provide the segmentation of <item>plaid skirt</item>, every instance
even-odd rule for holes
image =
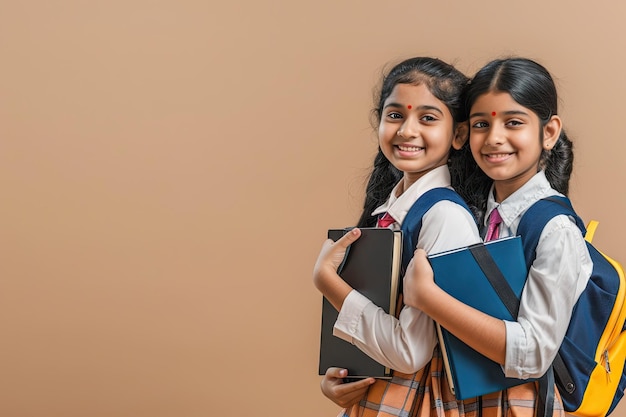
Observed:
[[[405,374],[394,372],[392,380],[378,380],[372,385],[359,403],[341,411],[337,417],[501,417],[534,417],[537,392],[537,384],[533,381],[506,390],[466,400],[457,400],[451,392],[446,376],[440,351],[437,347],[430,363],[415,374]],[[555,386],[555,393],[553,417],[565,417],[562,401]]]

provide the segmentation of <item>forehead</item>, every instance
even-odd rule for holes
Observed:
[[[450,114],[446,104],[434,96],[426,84],[421,83],[416,85],[412,84],[397,84],[393,89],[389,96],[384,102],[384,106],[390,105],[407,106],[417,109],[423,107],[435,107],[445,114]]]
[[[527,109],[515,101],[509,93],[498,91],[490,91],[478,97],[472,106],[472,110],[477,109],[483,109],[487,107],[493,108],[484,111],[501,110],[499,111],[508,110],[514,110]]]

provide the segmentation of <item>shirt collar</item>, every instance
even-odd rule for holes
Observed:
[[[521,187],[516,191],[500,203],[496,202],[494,196],[494,189],[492,185],[487,202],[487,210],[483,221],[485,226],[487,226],[489,217],[492,211],[497,208],[507,228],[511,228],[513,224],[519,217],[523,213],[535,202],[548,196],[556,194],[550,185],[545,175],[544,171],[540,171]]]
[[[401,225],[406,215],[417,199],[427,191],[433,188],[444,187],[451,188],[451,182],[450,173],[447,165],[443,165],[430,171],[420,178],[399,196],[397,195],[403,184],[403,180],[400,180],[393,189],[387,201],[372,212],[372,216],[376,216],[383,213],[387,212]]]

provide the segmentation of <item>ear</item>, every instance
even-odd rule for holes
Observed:
[[[543,142],[542,146],[544,150],[551,150],[554,146],[560,135],[562,128],[562,122],[559,116],[555,115],[543,126]]]
[[[455,150],[460,150],[468,139],[469,135],[469,122],[465,121],[467,122],[462,122],[457,124],[455,131],[455,135],[452,142],[452,145]]]

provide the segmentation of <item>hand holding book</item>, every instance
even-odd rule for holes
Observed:
[[[511,237],[428,256],[418,251],[405,276],[405,302],[424,311],[438,322],[440,343],[450,387],[454,390],[457,399],[464,399],[497,391],[528,381],[506,377],[500,364],[504,362],[505,338],[504,320],[515,320],[499,297],[496,289],[489,278],[495,273],[502,274],[518,299],[521,295],[527,272],[520,237]],[[489,258],[497,271],[490,270],[481,258]],[[497,334],[489,339],[485,334]],[[485,340],[489,340],[488,347],[484,348]],[[468,345],[477,346],[475,350]],[[432,271],[428,265],[430,261]]]
[[[434,280],[434,274],[427,257],[426,252],[422,249],[417,249],[414,253],[414,258],[410,261],[403,279],[403,298],[404,304],[415,308],[422,309],[423,303],[432,300],[433,295],[429,295],[432,291],[437,289]]]
[[[355,228],[349,231],[336,241],[328,239],[324,242],[320,253],[314,267],[313,280],[316,287],[337,310],[340,310],[344,299],[352,289],[338,274],[338,270],[342,264],[349,246],[361,236],[361,229]]]
[[[347,408],[359,402],[369,388],[376,380],[371,377],[361,379],[351,382],[346,382],[345,378],[349,375],[347,369],[343,368],[331,367],[326,370],[325,378],[321,381],[321,390],[324,395],[343,408]]]

